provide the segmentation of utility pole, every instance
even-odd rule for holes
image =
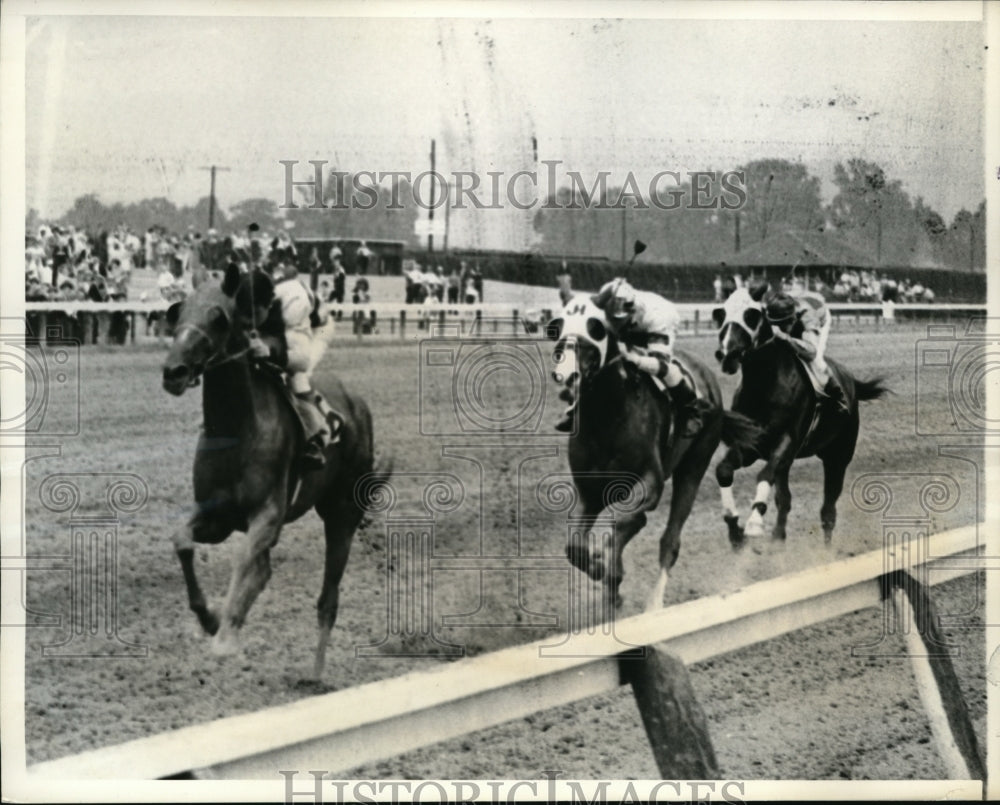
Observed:
[[[734,226],[735,234],[735,252],[739,254],[741,247],[741,231],[740,233],[741,217],[740,212],[738,209],[735,213],[735,222]]]
[[[450,221],[450,203],[447,203],[445,207],[445,225],[443,241],[443,247],[445,259],[447,260],[449,247]],[[451,185],[449,183],[448,188],[448,196],[450,200],[450,189]]]
[[[216,171],[230,171],[229,167],[212,165],[210,166],[203,166],[199,169],[210,171],[210,199],[208,221],[208,229],[214,228],[215,195],[216,177]]]
[[[622,202],[621,240],[621,258],[624,263],[627,259],[627,219],[626,221],[627,205],[623,199]]]
[[[436,162],[436,144],[433,138],[431,142],[430,158],[431,184],[429,208],[428,256],[432,255],[434,250],[433,243],[433,226],[435,198],[435,181],[434,177]]]

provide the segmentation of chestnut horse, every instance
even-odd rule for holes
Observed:
[[[230,265],[221,284],[206,281],[185,301],[173,304],[166,317],[175,334],[163,368],[163,388],[178,396],[202,377],[204,420],[195,455],[193,474],[195,504],[193,517],[172,537],[187,587],[190,607],[207,633],[213,635],[212,650],[225,655],[238,650],[238,634],[251,607],[271,575],[270,551],[278,541],[282,527],[314,508],[324,523],[326,547],[322,589],[317,603],[319,632],[314,671],[317,681],[321,675],[329,636],[337,615],[339,586],[348,558],[353,535],[363,515],[363,505],[355,497],[357,481],[373,473],[374,454],[372,417],[365,402],[332,377],[317,387],[344,419],[339,442],[328,446],[324,468],[301,471],[296,460],[303,442],[302,428],[278,368],[257,363],[248,356],[248,329],[257,326],[263,336],[282,342],[284,331],[270,278],[256,270],[251,276]],[[195,543],[221,544],[234,531],[246,531],[248,539],[235,558],[227,596],[219,611],[209,608],[195,574],[194,547]]]

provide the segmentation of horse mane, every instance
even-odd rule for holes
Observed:
[[[248,324],[251,320],[251,306],[258,308],[265,308],[266,313],[263,319],[256,322],[257,333],[271,349],[272,357],[278,365],[284,366],[287,356],[287,346],[285,336],[285,327],[280,304],[274,293],[274,282],[267,273],[258,269],[254,270],[242,276],[234,300],[238,317]]]

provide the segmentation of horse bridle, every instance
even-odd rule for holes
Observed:
[[[225,345],[214,350],[204,364],[202,368],[202,373],[212,368],[240,358],[247,354],[251,350],[249,345],[235,353],[225,353]],[[202,326],[189,322],[185,322],[178,327],[178,333],[186,329],[192,330],[200,335],[211,344],[215,343],[212,337]],[[227,329],[231,331],[232,323],[232,316],[220,305],[214,305],[213,309],[218,311],[226,321]],[[253,331],[256,332],[256,326]]]

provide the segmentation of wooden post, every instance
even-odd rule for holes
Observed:
[[[694,334],[697,336],[699,332],[700,312],[697,308],[694,311]]]
[[[641,656],[623,655],[619,661],[623,679],[631,685],[661,777],[669,780],[718,779],[720,775],[714,750],[710,738],[704,713],[695,695],[684,663],[660,645],[646,646]]]
[[[881,578],[882,595],[890,600],[903,634],[913,670],[919,695],[928,716],[935,745],[951,779],[967,779],[986,780],[986,772],[971,719],[948,649],[947,641],[938,629],[938,616],[925,587],[905,571],[896,571]]]
[[[401,309],[400,314],[400,322],[399,331],[401,339],[405,339],[406,321],[406,311]]]

